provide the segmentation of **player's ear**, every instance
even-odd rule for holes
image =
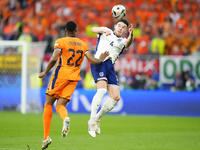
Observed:
[[[116,23],[114,26],[114,29],[116,29]]]
[[[77,32],[77,28],[76,27],[75,32]]]

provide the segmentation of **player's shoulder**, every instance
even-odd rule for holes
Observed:
[[[109,30],[113,31],[109,28],[104,26],[102,26],[98,28],[100,28]]]
[[[58,38],[55,43],[56,43],[60,44],[65,43],[71,40],[70,39],[69,37],[61,37],[63,38]]]
[[[56,43],[60,43],[64,42],[64,38],[59,38],[54,42]]]
[[[82,46],[87,46],[87,45],[84,41],[79,38],[76,38],[76,42],[80,43]]]
[[[60,38],[56,40],[54,46],[54,47],[58,47],[61,46],[63,41],[62,42],[61,38]]]

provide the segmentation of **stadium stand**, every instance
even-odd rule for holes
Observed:
[[[73,19],[78,25],[79,34],[77,36],[87,43],[91,50],[95,52],[96,37],[85,30],[93,26],[107,26],[111,29],[116,20],[112,17],[111,12],[112,7],[117,4],[123,4],[127,10],[127,14],[125,18],[135,25],[135,29],[134,33],[135,37],[133,44],[129,47],[129,52],[124,52],[122,55],[126,57],[132,56],[142,60],[152,58],[159,58],[160,55],[174,55],[178,56],[198,54],[200,50],[200,0],[142,0],[138,1],[128,0],[125,1],[121,0],[109,0],[105,1],[101,0],[72,0],[74,1],[60,0],[4,0],[0,2],[0,40],[21,40],[23,33],[27,33],[32,37],[31,41],[48,41],[48,45],[45,51],[46,56],[52,52],[54,43],[57,38],[65,36],[64,27],[66,22]],[[6,53],[5,51],[0,54]]]

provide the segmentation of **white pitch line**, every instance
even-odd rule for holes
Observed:
[[[12,148],[0,148],[0,150],[26,150],[28,149],[24,149]],[[29,150],[33,150],[35,149],[31,149]]]

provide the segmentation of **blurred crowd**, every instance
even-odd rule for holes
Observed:
[[[29,42],[42,41],[47,41],[47,46],[45,50],[45,54],[51,54],[53,51],[53,46],[56,39],[65,36],[64,28],[67,21],[74,20],[78,26],[78,31],[77,36],[87,43],[91,51],[95,51],[96,39],[96,35],[92,34],[90,29],[94,26],[104,26],[112,28],[116,20],[112,17],[111,10],[114,5],[121,4],[125,6],[127,13],[125,17],[128,21],[134,25],[134,41],[127,51],[124,51],[123,55],[136,57],[140,59],[144,59],[148,56],[155,58],[157,58],[162,55],[171,55],[180,56],[191,55],[200,56],[200,0],[141,0],[137,1],[131,0],[93,0],[95,1],[89,0],[2,0],[0,3],[0,40],[21,40]],[[139,85],[143,85],[142,88],[152,89],[155,82],[150,79],[159,80],[159,74],[156,72],[154,77],[145,76],[141,75],[133,77],[128,71],[126,75],[120,76],[121,82],[130,83],[122,88],[140,88]],[[133,79],[143,79],[144,84],[138,83]],[[9,52],[5,52],[3,53],[10,54]],[[129,77],[123,78],[126,76],[131,76]]]

